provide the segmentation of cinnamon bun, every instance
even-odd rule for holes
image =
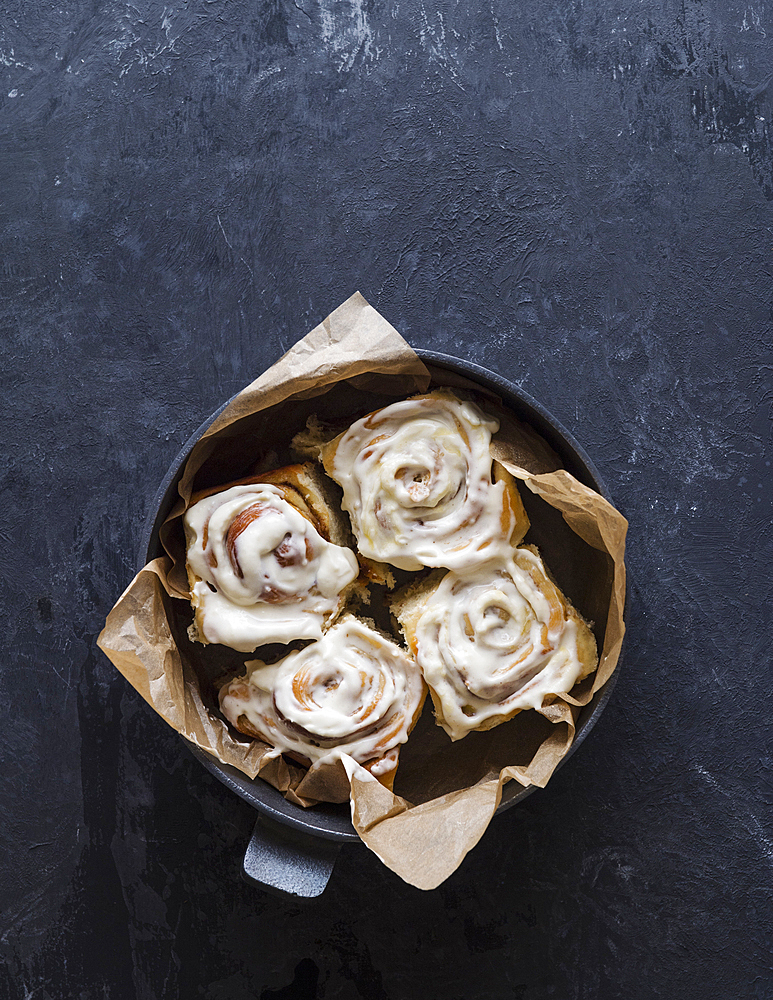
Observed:
[[[437,721],[454,741],[474,730],[488,730],[512,718],[523,709],[540,707],[547,696],[568,693],[575,683],[595,670],[598,662],[595,639],[589,627],[550,578],[537,550],[529,545],[515,549],[510,557],[459,573],[436,573],[396,594],[391,606],[421,669],[433,700]]]
[[[292,466],[263,475],[258,482],[243,481],[222,491],[200,497],[183,516],[187,547],[187,573],[195,618],[190,637],[204,643],[219,643],[247,653],[265,644],[317,638],[343,609],[348,590],[359,575],[359,564],[353,550],[330,541],[335,514],[317,488],[312,466]]]
[[[246,662],[247,674],[228,683],[220,692],[220,704],[224,715],[239,731],[270,744],[273,757],[285,753],[303,765],[312,767],[336,761],[344,753],[365,766],[383,783],[391,788],[401,743],[405,742],[420,714],[426,689],[416,663],[408,653],[368,625],[347,614],[318,641],[270,665],[258,660]]]
[[[500,464],[492,461],[489,444],[499,422],[487,416],[473,403],[459,398],[448,390],[441,389],[384,407],[354,422],[349,429],[319,449],[326,472],[343,488],[343,508],[349,513],[360,553],[368,558],[414,572],[425,567],[463,568],[494,558],[502,544],[508,547],[521,541],[528,528],[528,520],[514,480]]]

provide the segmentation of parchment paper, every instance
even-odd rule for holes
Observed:
[[[256,780],[267,780],[298,805],[351,800],[352,821],[362,841],[405,881],[427,890],[447,879],[483,834],[497,807],[506,781],[543,787],[573,742],[578,711],[613,674],[622,644],[625,585],[624,545],[627,522],[607,501],[556,466],[554,453],[528,428],[503,414],[501,429],[494,442],[495,456],[535,495],[536,516],[553,508],[589,549],[583,589],[598,621],[606,618],[598,671],[563,698],[549,698],[538,712],[524,712],[488,733],[474,733],[453,745],[426,711],[402,751],[396,788],[408,794],[394,795],[348,757],[338,765],[309,773],[282,758],[266,761],[266,745],[236,735],[216,713],[212,671],[205,666],[213,648],[190,644],[178,621],[187,614],[190,620],[181,517],[192,491],[236,479],[248,468],[271,462],[273,444],[294,411],[303,412],[303,401],[324,394],[345,380],[353,395],[363,391],[401,398],[427,389],[430,373],[398,332],[357,292],[244,390],[221,413],[193,448],[179,483],[180,500],[169,515],[161,535],[167,554],[152,561],[139,572],[109,614],[98,644],[122,674],[167,723],[193,743]]]

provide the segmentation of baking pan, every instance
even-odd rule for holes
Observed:
[[[326,886],[342,843],[360,841],[350,820],[349,805],[320,804],[308,810],[288,802],[280,792],[260,778],[251,779],[186,741],[187,748],[214,776],[258,811],[256,826],[244,858],[243,871],[245,878],[265,888],[302,897],[318,896]],[[581,482],[612,501],[601,476],[586,452],[546,409],[503,375],[446,354],[417,350],[432,375],[432,386],[466,387],[499,400],[517,418],[530,425],[558,455],[565,469]],[[178,498],[177,483],[193,446],[230,400],[200,426],[173,461],[152,504],[139,551],[139,567],[164,553],[159,538],[160,529]],[[598,719],[611,694],[618,675],[617,669],[607,683],[580,712],[574,742],[562,761],[561,767],[582,743]],[[535,790],[512,781],[505,786],[497,814],[522,801]],[[530,536],[545,554],[547,563],[551,566],[550,547],[555,533],[563,531],[560,515],[556,514],[557,521],[544,527],[544,538]]]

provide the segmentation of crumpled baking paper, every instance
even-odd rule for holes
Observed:
[[[506,724],[452,743],[433,721],[428,707],[401,753],[395,795],[350,758],[311,773],[281,757],[268,760],[266,744],[236,735],[216,711],[217,650],[188,642],[184,622],[190,620],[181,518],[193,490],[237,479],[253,459],[270,463],[277,433],[294,413],[308,414],[328,392],[352,401],[351,420],[365,412],[359,402],[375,394],[385,397],[379,406],[427,389],[431,373],[399,333],[357,292],[231,401],[201,436],[184,466],[178,486],[179,497],[160,534],[167,554],[151,560],[135,577],[108,616],[98,644],[122,674],[165,721],[188,740],[256,780],[267,780],[297,805],[350,800],[354,827],[365,844],[405,881],[426,890],[443,883],[482,836],[499,803],[506,781],[544,787],[572,744],[579,712],[615,671],[624,632],[625,569],[624,550],[627,522],[613,506],[562,469],[549,446],[533,430],[495,406],[482,404],[500,417],[500,430],[493,441],[493,453],[536,499],[527,505],[536,535],[543,520],[553,534],[560,529],[557,518],[575,535],[571,567],[547,563],[562,585],[574,581],[568,595],[583,614],[604,626],[598,671],[563,697],[548,697],[540,710],[523,712]],[[464,384],[463,378],[444,378],[440,384]]]

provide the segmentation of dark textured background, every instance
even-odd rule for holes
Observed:
[[[0,681],[2,728],[0,997],[21,1000],[431,998],[762,1000],[773,997],[770,652],[773,189],[773,7],[715,0],[553,0],[420,3],[416,0],[107,0],[6,3],[0,19],[0,313],[4,426],[2,566],[6,651]],[[254,814],[202,769],[95,648],[95,637],[109,608],[132,575],[143,523],[158,483],[181,445],[204,418],[357,288],[415,345],[460,355],[502,371],[548,407],[584,443],[630,522],[630,626],[626,660],[614,698],[590,739],[547,789],[497,819],[457,873],[432,894],[408,888],[360,846],[346,847],[325,895],[304,905],[262,894],[238,878]]]

